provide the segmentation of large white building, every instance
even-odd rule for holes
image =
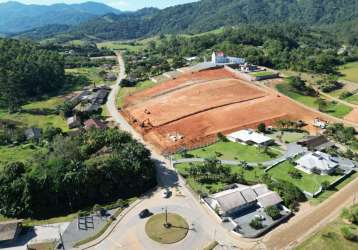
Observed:
[[[327,175],[330,174],[335,171],[339,164],[338,163],[334,158],[327,154],[319,151],[315,151],[317,152],[309,153],[307,154],[302,157],[296,161],[296,168],[310,174],[315,173],[323,175]]]
[[[212,63],[215,64],[220,64],[218,65],[225,64],[243,64],[245,63],[245,59],[241,58],[234,57],[230,57],[225,55],[224,52],[213,52],[212,57]]]
[[[230,141],[235,142],[242,142],[250,145],[253,144],[259,145],[263,146],[271,144],[273,141],[273,139],[264,135],[260,133],[254,132],[256,131],[249,129],[245,129],[247,130],[242,130],[229,134],[227,137]]]
[[[225,216],[229,216],[234,213],[244,210],[257,205],[262,208],[266,208],[272,206],[279,205],[282,201],[281,197],[275,192],[269,190],[265,184],[259,184],[252,186],[248,186],[239,184],[235,184],[233,188],[220,192],[206,198],[206,201],[211,208],[219,213],[219,215]]]

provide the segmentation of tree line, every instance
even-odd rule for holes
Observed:
[[[49,142],[44,144],[45,150],[41,151],[34,156],[34,160],[25,163],[19,162],[10,162],[0,168],[0,214],[8,217],[27,218],[46,218],[70,213],[98,204],[102,204],[139,195],[156,185],[155,168],[150,156],[150,151],[136,141],[127,133],[113,129],[103,130],[92,129],[92,130],[73,137],[59,134],[49,139]]]

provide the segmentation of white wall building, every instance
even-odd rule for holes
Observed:
[[[335,171],[339,164],[338,163],[334,158],[329,155],[319,151],[315,151],[317,152],[307,154],[302,157],[296,161],[297,165],[296,168],[310,174],[315,173],[323,175],[327,175],[330,174]]]
[[[224,52],[213,52],[212,57],[212,63],[215,64],[243,64],[245,63],[245,59],[241,58],[233,57],[229,57],[224,54]]]
[[[245,129],[247,130],[241,130],[237,132],[232,133],[227,136],[228,139],[233,142],[243,142],[247,144],[254,144],[263,146],[271,144],[273,141],[273,139],[264,135],[260,133],[258,133],[250,129]]]

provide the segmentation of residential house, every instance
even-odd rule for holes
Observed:
[[[328,175],[334,172],[335,170],[339,165],[337,160],[332,157],[328,154],[318,151],[315,152],[306,154],[296,161],[296,168],[310,174],[315,173],[313,174]]]
[[[324,135],[321,135],[317,136],[308,136],[297,143],[298,144],[306,148],[311,151],[319,151],[325,149],[334,145],[334,143],[330,142]]]
[[[84,126],[85,130],[90,130],[92,128],[103,129],[107,128],[107,125],[100,120],[96,119],[89,119],[84,122]]]
[[[75,115],[73,116],[68,118],[67,120],[67,124],[70,129],[72,129],[77,128],[81,126],[81,120],[79,116]]]
[[[222,216],[229,217],[233,214],[243,212],[248,209],[253,207],[257,207],[257,205],[262,208],[266,208],[272,206],[278,205],[282,203],[281,197],[275,192],[269,190],[265,184],[258,184],[253,186],[249,186],[238,184],[234,184],[230,189],[220,192],[206,198],[206,201],[210,207],[220,215]]]
[[[265,146],[269,145],[274,141],[272,138],[268,137],[261,133],[258,133],[253,130],[249,129],[245,129],[247,130],[243,130],[229,134],[227,137],[230,141],[237,142],[242,142],[250,145],[255,144],[261,146]]]

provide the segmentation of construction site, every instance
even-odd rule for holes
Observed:
[[[301,120],[310,125],[317,116],[316,112],[306,109],[262,84],[242,78],[232,70],[222,67],[193,72],[183,73],[174,79],[158,84],[152,88],[127,96],[121,113],[134,128],[143,135],[144,139],[154,145],[161,153],[168,154],[176,152],[180,150],[200,147],[216,142],[218,133],[228,134],[244,128],[256,128],[258,124],[264,123],[268,126],[274,125],[276,121],[282,119]],[[279,78],[270,81],[282,81]]]

